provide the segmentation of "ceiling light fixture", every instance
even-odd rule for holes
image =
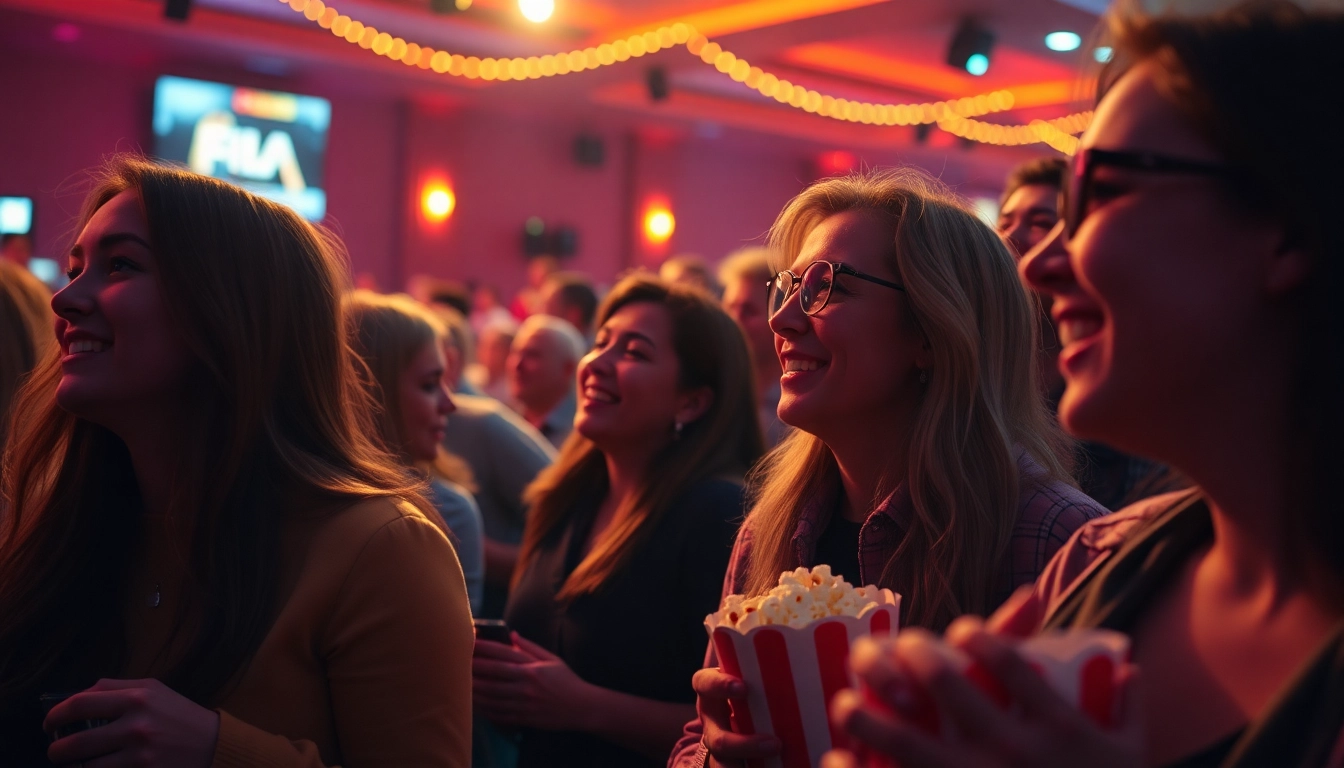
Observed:
[[[553,0],[519,0],[518,4],[521,14],[530,21],[536,23],[542,23],[550,19],[554,11],[555,4]]]
[[[995,42],[995,32],[969,18],[962,21],[950,42],[946,60],[950,66],[961,68],[975,76],[984,75],[989,69],[991,52]]]
[[[1046,47],[1053,51],[1062,52],[1066,52],[1076,50],[1081,46],[1081,37],[1077,33],[1069,31],[1058,31],[1049,33],[1045,37],[1045,43]]]

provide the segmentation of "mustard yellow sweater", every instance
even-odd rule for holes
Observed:
[[[472,623],[464,579],[456,554],[441,528],[408,503],[386,499],[362,501],[333,514],[287,523],[282,540],[279,615],[239,680],[219,706],[220,728],[212,766],[216,768],[268,768],[468,766],[470,760]],[[142,607],[128,637],[133,666],[150,672],[155,665],[149,648],[162,648],[162,612]]]

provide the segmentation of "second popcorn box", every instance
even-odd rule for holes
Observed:
[[[770,760],[749,762],[749,768],[813,768],[829,748],[846,746],[845,734],[831,725],[827,706],[838,691],[855,685],[848,668],[850,644],[860,637],[893,635],[897,631],[901,596],[872,586],[856,588],[832,573],[827,565],[819,565],[810,570],[802,568],[781,575],[778,586],[765,595],[749,598],[734,594],[725,599],[721,610],[707,617],[705,623],[723,672],[743,680],[747,694],[731,701],[733,731],[744,734],[772,734],[782,743],[781,755]]]

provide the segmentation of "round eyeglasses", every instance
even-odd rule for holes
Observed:
[[[836,275],[848,275],[895,290],[904,291],[903,286],[859,271],[840,262],[816,261],[806,267],[801,276],[787,270],[779,272],[767,285],[767,299],[768,317],[774,317],[795,291],[799,291],[801,307],[805,315],[814,315],[827,307]]]

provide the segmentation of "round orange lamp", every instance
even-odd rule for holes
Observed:
[[[675,219],[669,208],[664,204],[654,204],[647,209],[644,219],[644,230],[646,238],[653,244],[663,244],[669,240],[675,229]]]
[[[453,191],[444,181],[431,181],[424,184],[421,195],[422,212],[428,222],[441,223],[451,216],[455,208],[456,200]]]

